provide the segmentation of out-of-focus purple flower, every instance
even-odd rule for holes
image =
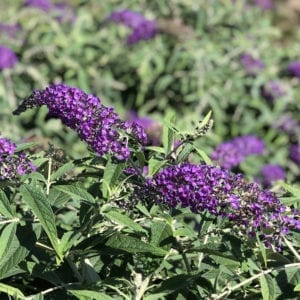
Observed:
[[[260,7],[264,10],[272,10],[274,8],[274,4],[272,0],[254,0],[254,4]]]
[[[108,18],[108,20],[118,23],[120,23],[132,29],[132,31],[129,35],[127,39],[127,44],[135,44],[141,40],[148,40],[154,37],[158,32],[158,28],[156,22],[147,19],[142,15],[136,12],[128,10],[120,10],[112,13]]]
[[[46,12],[50,11],[53,7],[53,3],[49,0],[26,0],[24,4],[26,6],[35,7],[40,9]]]
[[[155,202],[159,204],[163,204],[171,208],[178,206],[184,207],[188,207],[195,213],[200,213],[206,211],[216,216],[228,219],[241,236],[246,234],[252,238],[256,233],[260,234],[262,239],[268,247],[274,246],[280,248],[282,236],[289,232],[290,229],[300,229],[299,211],[288,212],[288,209],[281,203],[274,193],[263,190],[255,183],[250,183],[243,179],[241,174],[233,174],[228,170],[222,169],[218,167],[206,165],[197,165],[186,163],[185,164],[171,166],[164,169],[150,178],[141,186],[136,186],[132,196],[133,201]]]
[[[300,78],[300,59],[299,61],[291,62],[288,67],[288,71],[292,76]]]
[[[295,163],[300,165],[300,145],[296,144],[292,144],[290,147],[290,149],[289,156],[291,160],[295,162]]]
[[[263,166],[261,169],[262,183],[264,187],[269,187],[273,184],[272,183],[278,180],[284,180],[285,178],[285,173],[283,169],[278,165],[274,164],[270,164]]]
[[[0,23],[0,32],[4,32],[6,34],[11,37],[15,37],[18,31],[20,31],[21,27],[19,24],[10,24]]]
[[[0,70],[12,68],[18,61],[18,59],[15,53],[9,48],[3,45],[0,45]]]
[[[251,54],[245,53],[240,56],[240,61],[244,68],[247,74],[250,75],[254,76],[258,74],[265,66],[263,62],[259,59],[253,57]]]
[[[128,112],[128,116],[127,119],[130,123],[134,122],[138,124],[142,127],[143,127],[148,136],[149,143],[153,145],[159,145],[161,142],[162,129],[162,125],[160,124],[156,121],[148,117],[139,117],[136,112],[132,110]]]
[[[300,123],[290,115],[282,115],[274,124],[274,128],[278,129],[283,132],[290,136],[291,138],[295,138],[300,137]]]
[[[24,174],[28,174],[35,171],[37,169],[30,160],[26,156],[24,152],[16,153],[17,146],[11,140],[0,137],[0,180],[12,180],[16,179],[16,177]]]
[[[77,132],[82,140],[83,140],[96,152],[101,156],[108,153],[113,155],[117,160],[128,160],[130,156],[129,144],[136,147],[138,142],[144,146],[147,142],[147,136],[142,127],[134,122],[130,124],[122,121],[113,108],[105,107],[98,98],[93,95],[84,93],[83,91],[75,87],[71,87],[63,84],[49,85],[45,90],[35,90],[18,108],[13,114],[19,114],[29,108],[45,105],[48,107],[50,116],[59,118],[64,124]]]
[[[262,154],[265,150],[265,146],[263,141],[257,137],[252,135],[248,135],[246,136],[240,136],[226,142],[219,144],[216,148],[211,155],[211,158],[221,166],[227,169],[230,169],[237,166],[249,156],[252,155]]]
[[[283,97],[286,93],[282,85],[275,81],[270,81],[261,88],[261,95],[267,100],[272,102],[273,101],[278,98]]]

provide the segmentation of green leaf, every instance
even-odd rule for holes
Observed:
[[[22,195],[24,200],[27,204],[32,210],[34,214],[39,220],[49,239],[59,258],[62,259],[62,254],[59,247],[59,242],[55,222],[55,217],[50,205],[45,195],[42,191],[38,186],[34,186],[27,184],[23,184],[20,189]]]
[[[147,233],[147,231],[142,227],[138,224],[132,220],[127,216],[115,210],[111,210],[102,214],[107,217],[107,218],[116,223],[127,227],[133,230],[138,232],[142,232]]]
[[[4,191],[0,190],[0,214],[4,216],[5,217],[9,218],[13,218],[14,217],[14,213],[11,207],[11,205]]]
[[[212,161],[211,160],[208,156],[204,151],[199,149],[195,146],[194,147],[194,148],[196,151],[206,164],[211,165],[212,165]]]
[[[24,143],[17,145],[16,152],[22,151],[27,149],[30,148],[34,147],[39,144],[36,142],[30,142],[28,143]]]
[[[299,201],[300,199],[300,188],[295,186],[290,185],[283,182],[280,183],[280,184],[286,191],[290,192],[293,196],[298,197]]]
[[[274,300],[275,298],[275,284],[273,279],[270,275],[266,274],[267,275],[261,275],[260,277],[261,291],[263,299],[264,300]]]
[[[193,152],[194,148],[193,144],[189,143],[184,145],[180,148],[179,153],[177,157],[177,162],[180,163],[186,160],[191,153]]]
[[[149,168],[148,175],[151,176],[155,174],[165,165],[167,161],[165,160],[159,160],[153,157],[151,157],[149,161],[148,168]]]
[[[294,289],[295,292],[300,292],[300,283],[296,285]]]
[[[124,251],[135,254],[138,253],[146,253],[151,254],[155,256],[165,256],[168,252],[160,248],[152,245],[142,241],[139,239],[129,236],[118,233],[109,238],[105,245],[112,248]]]
[[[158,222],[153,223],[151,227],[151,242],[150,240],[151,245],[155,246],[160,247],[168,251],[171,248],[172,244],[173,234],[171,226],[167,223],[162,221],[156,221]]]
[[[11,223],[7,225],[6,225],[2,232],[0,239],[1,243],[0,244],[0,261],[3,260],[9,251],[11,245],[13,240],[16,233],[16,229],[17,225],[16,223]]]
[[[14,287],[7,285],[3,283],[0,283],[0,292],[10,296],[13,297],[15,298],[13,299],[25,299],[25,297],[23,293],[18,289]]]
[[[85,190],[79,187],[71,185],[54,185],[53,188],[64,193],[69,195],[74,198],[78,200],[82,200],[81,199],[91,203],[95,203],[95,200],[93,196]]]
[[[107,163],[104,170],[103,181],[101,189],[103,195],[106,199],[109,195],[109,192],[115,185],[116,184],[119,177],[122,173],[124,166],[124,164],[115,164],[111,162],[111,160],[110,158],[107,162]]]
[[[7,248],[6,255],[0,258],[0,279],[7,277],[7,274],[11,272],[15,273],[17,271],[15,268],[29,253],[33,249],[38,238],[40,234],[40,225],[34,224],[34,227],[32,224],[28,224],[25,226],[17,226],[16,234],[14,235],[12,239],[9,243],[11,244]],[[10,232],[13,232],[12,228]]]
[[[168,113],[164,121],[163,134],[163,146],[165,151],[165,155],[168,155],[173,148],[174,144],[175,135],[174,134],[174,126],[171,124],[174,122],[175,118],[175,114],[172,112],[168,112]]]
[[[69,292],[79,299],[82,300],[92,300],[96,299],[107,300],[111,300],[115,299],[103,293],[91,290],[78,290],[68,289],[68,293]]]
[[[51,174],[51,178],[50,176],[51,181],[55,181],[55,180],[63,175],[74,168],[75,166],[73,162],[69,162],[65,164],[58,168],[55,172]]]

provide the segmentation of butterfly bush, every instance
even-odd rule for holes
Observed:
[[[18,62],[18,59],[15,53],[9,48],[4,45],[0,45],[0,70],[13,68],[12,67]]]
[[[116,23],[120,23],[129,28],[133,30],[132,31],[127,39],[127,44],[135,44],[142,40],[148,40],[154,37],[158,32],[158,28],[156,22],[147,19],[142,15],[136,12],[129,10],[120,10],[118,11],[112,12],[108,19],[108,20],[112,21]]]
[[[284,96],[286,93],[282,85],[278,82],[274,81],[271,81],[267,83],[262,87],[261,92],[262,97],[271,102],[279,98]]]
[[[68,86],[64,84],[49,85],[45,90],[35,90],[18,108],[13,114],[19,114],[29,108],[45,105],[48,107],[50,116],[59,118],[64,124],[77,132],[82,140],[84,140],[100,157],[108,153],[113,155],[117,160],[128,160],[130,156],[129,143],[129,135],[133,136],[140,144],[145,145],[147,142],[147,136],[142,127],[135,123],[127,123],[121,120],[113,108],[109,108],[102,105],[100,99],[93,95],[87,94],[81,90],[75,87]]]
[[[24,152],[16,153],[17,145],[8,139],[0,137],[0,180],[12,180],[16,179],[16,177],[24,174],[28,174],[35,171],[37,169],[30,160],[26,156]]]
[[[290,210],[281,203],[274,193],[261,189],[258,184],[245,181],[241,174],[236,175],[225,169],[208,165],[195,165],[190,163],[186,163],[181,165],[176,165],[165,168],[151,178],[148,178],[143,186],[136,187],[133,193],[132,199],[140,201],[154,201],[159,204],[172,208],[177,206],[188,207],[195,213],[200,213],[207,211],[213,215],[223,218],[227,218],[241,234],[246,234],[251,237],[255,236],[256,232],[260,233],[260,238],[264,241],[267,246],[273,245],[279,249],[282,241],[282,237],[288,233],[290,229],[300,229],[299,212],[296,210]]]
[[[211,155],[211,159],[216,162],[221,166],[225,168],[230,169],[237,166],[249,156],[252,155],[262,154],[265,150],[265,145],[263,141],[257,137],[252,135],[248,135],[244,136],[240,136],[233,139],[225,142],[218,145]]]
[[[268,187],[270,187],[274,181],[280,180],[284,180],[285,178],[285,173],[284,171],[279,165],[275,164],[269,164],[267,165],[266,165],[261,168],[262,182],[263,186]]]
[[[291,75],[295,77],[300,78],[300,59],[299,61],[291,62],[288,67],[288,71]]]
[[[240,56],[240,62],[244,68],[247,74],[253,76],[258,75],[261,70],[264,69],[265,65],[264,64],[260,59],[256,58],[250,54],[249,53],[245,53]]]

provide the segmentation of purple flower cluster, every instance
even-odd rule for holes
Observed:
[[[250,236],[254,236],[259,233],[267,246],[275,245],[276,247],[280,247],[282,237],[291,229],[300,229],[299,212],[295,210],[290,212],[287,209],[272,192],[262,190],[258,184],[246,182],[241,175],[232,174],[229,170],[207,165],[195,165],[186,163],[181,166],[177,165],[165,168],[151,178],[147,179],[144,185],[136,188],[133,194],[133,199],[144,201],[154,200],[156,203],[165,205],[172,208],[177,206],[188,207],[195,213],[200,213],[206,210],[213,215],[227,219],[231,222],[241,235],[246,234]]]
[[[35,171],[36,167],[32,163],[26,156],[24,152],[18,153],[15,152],[17,147],[16,144],[12,143],[9,139],[1,138],[0,136],[0,180],[11,180],[15,179],[19,175],[28,174]]]
[[[18,114],[27,109],[38,106],[46,105],[51,116],[59,118],[64,124],[77,132],[82,140],[83,140],[96,152],[101,156],[107,153],[109,153],[119,160],[126,160],[130,157],[129,142],[131,137],[135,138],[135,141],[143,145],[147,144],[147,137],[142,127],[135,123],[130,124],[122,121],[113,108],[109,108],[102,105],[100,99],[91,94],[87,94],[75,87],[71,87],[63,84],[49,85],[45,90],[37,90],[21,104],[14,114]]]
[[[254,76],[258,74],[265,66],[263,62],[259,59],[253,57],[251,54],[245,53],[240,56],[240,61],[244,68],[248,76],[249,75]]]
[[[162,127],[158,122],[148,117],[139,117],[136,112],[132,111],[129,111],[127,119],[130,123],[136,123],[142,127],[143,127],[148,136],[149,143],[153,145],[158,145],[161,143]]]
[[[137,43],[141,40],[148,40],[154,37],[158,32],[158,28],[156,22],[147,19],[142,15],[136,12],[128,10],[120,10],[112,13],[108,18],[108,20],[118,23],[120,23],[133,30],[127,38],[127,43],[131,45]]]
[[[298,144],[292,144],[290,147],[289,155],[290,159],[296,163],[296,164],[300,165],[300,145]]]
[[[300,123],[290,115],[283,115],[278,119],[274,125],[275,128],[278,129],[283,132],[290,136],[292,138],[296,137],[300,137]]]
[[[263,141],[257,137],[252,135],[248,135],[244,136],[240,136],[226,142],[219,144],[216,148],[211,155],[211,159],[217,162],[221,166],[227,169],[230,169],[237,166],[249,156],[257,154],[261,154],[265,151],[265,146]]]
[[[286,94],[281,84],[275,81],[269,81],[268,83],[264,85],[261,89],[261,93],[262,97],[271,102],[272,102],[276,99],[282,97]]]
[[[272,10],[274,8],[274,4],[272,0],[254,0],[254,4],[260,7],[264,10]]]
[[[12,68],[18,61],[18,59],[15,53],[9,48],[3,45],[0,45],[0,70]]]
[[[288,67],[288,71],[291,75],[295,77],[300,78],[300,60],[298,61],[297,61],[290,63]]]
[[[269,187],[273,184],[272,183],[278,180],[284,180],[285,178],[285,173],[283,169],[278,165],[274,164],[270,164],[263,166],[261,169],[262,183],[264,187]]]

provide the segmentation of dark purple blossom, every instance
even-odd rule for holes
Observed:
[[[300,165],[300,145],[296,144],[292,144],[290,147],[289,156],[291,160],[295,162],[295,163]]]
[[[299,61],[291,62],[288,67],[288,71],[292,76],[300,78],[300,59]]]
[[[257,137],[252,135],[248,135],[244,136],[240,136],[226,142],[219,144],[216,148],[211,155],[212,160],[216,161],[219,165],[227,169],[230,169],[237,166],[249,156],[252,155],[262,154],[265,150],[265,146],[263,141]]]
[[[265,66],[263,62],[259,59],[252,56],[251,54],[245,53],[240,56],[240,61],[244,68],[247,74],[250,75],[254,76],[258,74]]]
[[[77,132],[82,140],[83,140],[100,156],[109,153],[119,160],[126,160],[130,157],[129,142],[131,142],[130,135],[138,142],[144,146],[147,142],[147,137],[142,127],[135,123],[130,124],[122,121],[113,108],[109,108],[102,105],[100,99],[91,94],[87,94],[75,87],[71,87],[63,84],[49,85],[45,90],[35,90],[32,95],[25,100],[14,113],[18,114],[27,109],[32,107],[46,105],[51,116],[59,118],[64,124]]]
[[[269,187],[273,184],[272,183],[278,180],[284,180],[285,178],[285,173],[283,169],[278,165],[274,164],[270,164],[263,166],[261,169],[262,182],[263,186],[268,187]]]
[[[149,143],[153,145],[157,145],[161,143],[162,128],[161,124],[154,120],[148,117],[139,117],[136,112],[132,111],[129,111],[127,119],[130,123],[135,123],[143,127],[148,136]]]
[[[129,28],[133,30],[129,35],[127,39],[127,44],[135,44],[141,40],[148,40],[154,37],[158,32],[158,28],[156,22],[147,19],[142,15],[136,12],[128,10],[120,10],[112,13],[108,18],[108,20],[118,23],[120,23]]]
[[[272,10],[274,8],[274,4],[272,0],[254,0],[254,4],[260,7],[264,10]]]
[[[16,153],[17,145],[12,142],[8,139],[0,137],[0,180],[14,180],[18,176],[25,174],[28,174],[36,170],[36,168],[30,160],[26,156],[24,152]]]
[[[18,59],[15,53],[9,48],[3,45],[0,45],[0,70],[12,68],[18,61]]]
[[[206,165],[195,165],[188,163],[167,167],[151,178],[147,179],[143,186],[136,187],[133,196],[133,200],[144,201],[154,201],[159,204],[163,204],[171,208],[179,206],[184,207],[188,207],[195,213],[200,213],[207,211],[213,215],[228,219],[235,229],[242,235],[255,236],[256,233],[260,234],[266,245],[271,246],[280,247],[282,236],[288,233],[290,229],[300,229],[299,212],[297,211],[290,212],[279,200],[274,193],[262,190],[257,183],[250,183],[243,179],[241,174],[236,175],[227,170],[218,167]]]
[[[282,85],[279,83],[275,81],[270,81],[261,88],[261,95],[267,100],[271,102],[278,98],[283,97],[286,93]]]

